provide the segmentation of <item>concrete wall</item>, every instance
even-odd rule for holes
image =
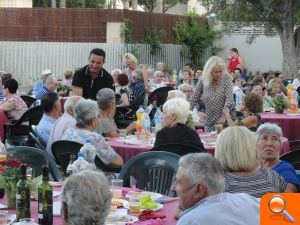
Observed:
[[[223,48],[223,50],[217,54],[224,59],[227,64],[229,55],[231,48],[235,47],[239,50],[239,54],[244,57],[246,65],[248,71],[256,72],[258,71],[262,72],[270,70],[282,70],[282,58],[283,60],[280,38],[277,36],[271,38],[261,35],[257,36],[253,43],[249,45],[246,42],[247,35],[243,34],[224,34],[221,39],[217,40],[215,43],[216,46]]]
[[[32,6],[32,0],[0,0],[0,7],[18,7],[23,8],[21,7],[27,8],[31,8]]]

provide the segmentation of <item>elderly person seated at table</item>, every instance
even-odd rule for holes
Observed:
[[[181,79],[178,83],[178,86],[184,84],[189,84],[193,87],[195,84],[192,78],[192,71],[190,70],[185,70],[184,69],[183,74],[182,81]]]
[[[107,180],[105,176],[102,172],[83,171],[78,173],[71,176],[65,181],[63,190],[61,196],[61,209],[63,221],[63,225],[104,225],[106,218],[110,211],[111,203],[111,197],[112,199],[110,188]]]
[[[57,92],[54,90],[56,90],[58,85],[58,81],[56,77],[53,75],[48,75],[50,76],[46,79],[45,84],[41,89],[39,89],[35,97],[35,98],[39,100],[40,99],[41,99],[44,94],[52,92]]]
[[[100,112],[99,113],[99,121],[97,127],[97,132],[105,137],[109,137],[113,138],[118,137],[118,129],[116,124],[115,123],[114,118],[116,110],[116,105],[115,94],[113,90],[109,88],[104,88],[100,90],[99,89],[97,96],[97,101]]]
[[[113,76],[114,85],[113,85],[115,89],[115,93],[118,94],[120,94],[120,91],[121,87],[118,82],[118,77],[120,73],[121,75],[122,71],[119,69],[115,69],[111,72],[112,78]]]
[[[179,198],[179,203],[178,207],[179,219],[176,225],[190,225],[194,224],[213,225],[219,225],[223,224],[232,225],[259,225],[259,202],[251,196],[243,193],[234,194],[228,193],[224,193],[224,175],[221,164],[211,155],[207,153],[193,153],[183,156],[179,161],[179,168],[176,175],[176,179],[172,188],[177,194]],[[178,218],[178,213],[174,215]]]
[[[186,100],[189,101],[190,101],[193,90],[192,91],[192,86],[190,84],[186,83],[183,84],[178,87],[179,90],[183,92],[186,96]]]
[[[202,144],[198,134],[197,135],[196,131],[185,125],[189,115],[189,103],[185,99],[181,98],[174,98],[167,101],[163,106],[163,117],[162,115],[163,123],[164,128],[157,133],[155,142],[154,146],[156,146],[168,143],[173,143],[186,144],[194,146],[205,151]]]
[[[153,91],[154,90],[158,88],[166,86],[165,85],[163,81],[164,79],[164,73],[161,71],[155,71],[154,74],[154,78],[151,82],[150,80],[150,85]]]
[[[261,96],[255,93],[249,92],[245,96],[242,104],[240,110],[243,114],[243,118],[239,118],[235,121],[232,120],[228,109],[224,109],[224,114],[229,126],[242,125],[246,127],[250,130],[254,132],[255,132],[260,125],[263,124],[260,113],[263,111],[263,101]]]
[[[53,143],[61,139],[66,130],[70,128],[74,128],[76,125],[76,121],[74,117],[74,108],[76,104],[83,97],[79,96],[71,96],[69,97],[68,97],[64,104],[64,112],[62,116],[54,122],[47,144],[46,149],[47,152],[52,155],[52,151],[51,149],[52,143]]]
[[[265,107],[270,108],[275,108],[275,104],[273,99],[275,96],[283,94],[281,91],[281,83],[278,81],[274,79],[268,83],[267,91],[267,95],[265,99]]]
[[[64,140],[69,140],[77,142],[84,144],[87,139],[91,140],[92,144],[96,148],[96,153],[102,161],[105,164],[111,167],[121,167],[123,164],[123,160],[111,147],[105,140],[103,136],[95,132],[99,119],[99,111],[98,107],[97,102],[92,100],[80,99],[77,103],[74,109],[74,113],[76,122],[76,128],[71,128],[67,130],[64,134],[62,138]]]
[[[257,135],[257,139],[256,148],[257,156],[259,160],[261,168],[265,168],[274,170],[282,176],[287,183],[286,192],[298,192],[300,185],[300,180],[296,173],[294,168],[290,163],[283,161],[279,160],[279,153],[282,146],[282,132],[281,128],[274,124],[262,124],[258,129],[256,133]]]
[[[117,96],[116,97],[117,107],[124,107],[129,106],[130,102],[128,97],[132,95],[131,90],[128,86],[129,80],[127,75],[122,73],[123,74],[119,74],[117,79],[118,83],[119,84],[121,88],[120,89],[120,93],[115,95]]]
[[[261,198],[265,194],[272,192],[284,192],[287,185],[283,178],[276,172],[270,169],[259,168],[259,163],[256,154],[256,139],[255,134],[248,129],[242,126],[237,126],[233,127],[229,127],[222,131],[220,135],[218,136],[215,149],[215,157],[220,161],[225,173],[225,192],[236,193],[241,192],[249,194],[257,198]]]
[[[138,97],[141,95],[146,93],[146,91],[143,78],[143,74],[141,70],[139,69],[137,69],[133,71],[132,76],[130,87],[131,91],[129,94],[129,103],[132,104],[136,99]]]
[[[3,94],[5,98],[4,100],[0,102],[0,110],[2,110],[10,121],[18,120],[27,109],[28,109],[26,104],[22,99],[21,97],[17,95],[18,83],[15,79],[10,79],[5,81],[4,80],[3,89]]]

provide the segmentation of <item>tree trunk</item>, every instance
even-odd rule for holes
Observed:
[[[129,0],[123,0],[123,9],[129,9]]]
[[[277,29],[282,45],[283,61],[282,68],[282,72],[286,79],[287,78],[296,78],[297,76],[297,65],[296,48],[294,36],[294,28],[292,0],[287,0],[282,10],[283,17],[284,19],[280,21],[281,25],[281,29]]]
[[[162,7],[163,1],[161,0],[156,0],[156,5],[154,11],[154,12],[158,13],[162,13],[163,11],[163,5]]]
[[[296,28],[295,33],[295,41],[296,47],[297,63],[297,68],[299,72],[300,70],[300,25]]]
[[[66,0],[60,0],[60,8],[66,8]]]
[[[51,8],[56,8],[56,0],[51,0]]]
[[[137,11],[138,1],[139,0],[132,0],[132,10]]]

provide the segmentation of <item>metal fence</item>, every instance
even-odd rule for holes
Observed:
[[[66,69],[73,69],[86,65],[88,61],[88,56],[91,49],[96,48],[103,48],[106,52],[106,60],[104,67],[106,70],[111,71],[116,68],[123,69],[122,60],[123,55],[127,52],[133,53],[139,59],[139,63],[144,64],[149,64],[153,66],[160,61],[165,62],[168,68],[179,70],[183,68],[184,64],[190,61],[190,59],[181,56],[180,52],[183,46],[178,45],[166,44],[161,45],[161,50],[154,56],[150,54],[150,46],[142,44],[121,44],[99,43],[88,43],[42,42],[8,42],[2,41],[0,44],[0,70],[12,73],[15,78],[19,81],[21,90],[28,90],[37,81],[42,70],[48,67],[59,78],[63,78],[63,74]],[[203,56],[203,63],[210,55],[209,49]]]

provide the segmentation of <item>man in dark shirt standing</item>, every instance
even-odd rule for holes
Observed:
[[[102,67],[105,62],[105,51],[98,48],[96,48],[91,50],[89,57],[89,64],[76,71],[74,75],[72,83],[73,89],[73,95],[77,95],[89,99],[96,100],[96,95],[100,89],[105,88],[110,88],[114,90],[113,85],[114,82],[112,76]]]

